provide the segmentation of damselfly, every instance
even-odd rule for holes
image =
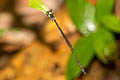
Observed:
[[[65,40],[71,51],[73,55],[80,67],[83,73],[86,74],[86,73],[81,64],[80,63],[80,62],[77,57],[75,53],[74,54],[74,50],[71,44],[62,30],[58,24],[54,15],[52,9],[48,11],[47,10],[46,15],[53,20],[51,21],[55,21],[54,22],[61,33]]]

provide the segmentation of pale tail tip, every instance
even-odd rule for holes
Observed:
[[[83,72],[84,75],[86,75],[86,72]]]
[[[84,69],[82,69],[83,74],[86,75],[86,73]]]

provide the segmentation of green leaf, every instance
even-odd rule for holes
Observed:
[[[93,58],[95,54],[94,54],[93,39],[91,36],[87,36],[80,38],[80,41],[79,39],[75,45],[75,52],[80,62],[84,68],[87,67]],[[68,60],[67,70],[66,75],[67,73],[67,80],[71,80],[75,77],[80,75],[81,71],[81,70],[76,61],[74,57],[72,56],[74,55],[71,55],[69,61]]]
[[[49,12],[49,10],[42,1],[43,0],[30,0],[29,3],[30,7],[33,8],[37,9],[44,13],[45,15],[48,10]]]
[[[94,6],[87,2],[87,0],[67,0],[68,8],[72,19],[77,28],[81,33],[85,34],[85,35],[95,31],[96,30],[95,17],[95,6]]]
[[[84,19],[84,18],[83,14],[84,16],[85,10],[85,6],[86,0],[67,0],[67,4],[69,11],[71,17],[76,26],[79,27],[81,22],[82,24]]]
[[[106,16],[104,16],[101,20],[101,24],[103,24],[105,28],[106,27],[107,29],[111,29],[110,30],[115,32],[120,33],[120,20],[116,17],[118,16],[108,15]]]
[[[116,48],[116,44],[115,39],[113,34],[106,29],[102,28],[99,28],[97,32],[93,34],[94,40],[94,49],[95,47],[97,57],[102,61],[102,62],[107,63],[109,59],[112,59],[113,52],[114,52]]]
[[[112,14],[114,7],[115,0],[97,0],[96,9],[96,19],[98,20],[102,19],[100,18],[106,15]]]

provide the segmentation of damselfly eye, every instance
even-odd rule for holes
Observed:
[[[50,14],[50,18],[54,18],[54,15],[52,14]]]

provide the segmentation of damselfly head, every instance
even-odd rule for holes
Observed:
[[[52,19],[53,21],[55,18],[55,17],[53,13],[53,10],[51,8],[50,10],[46,12],[46,15]]]

